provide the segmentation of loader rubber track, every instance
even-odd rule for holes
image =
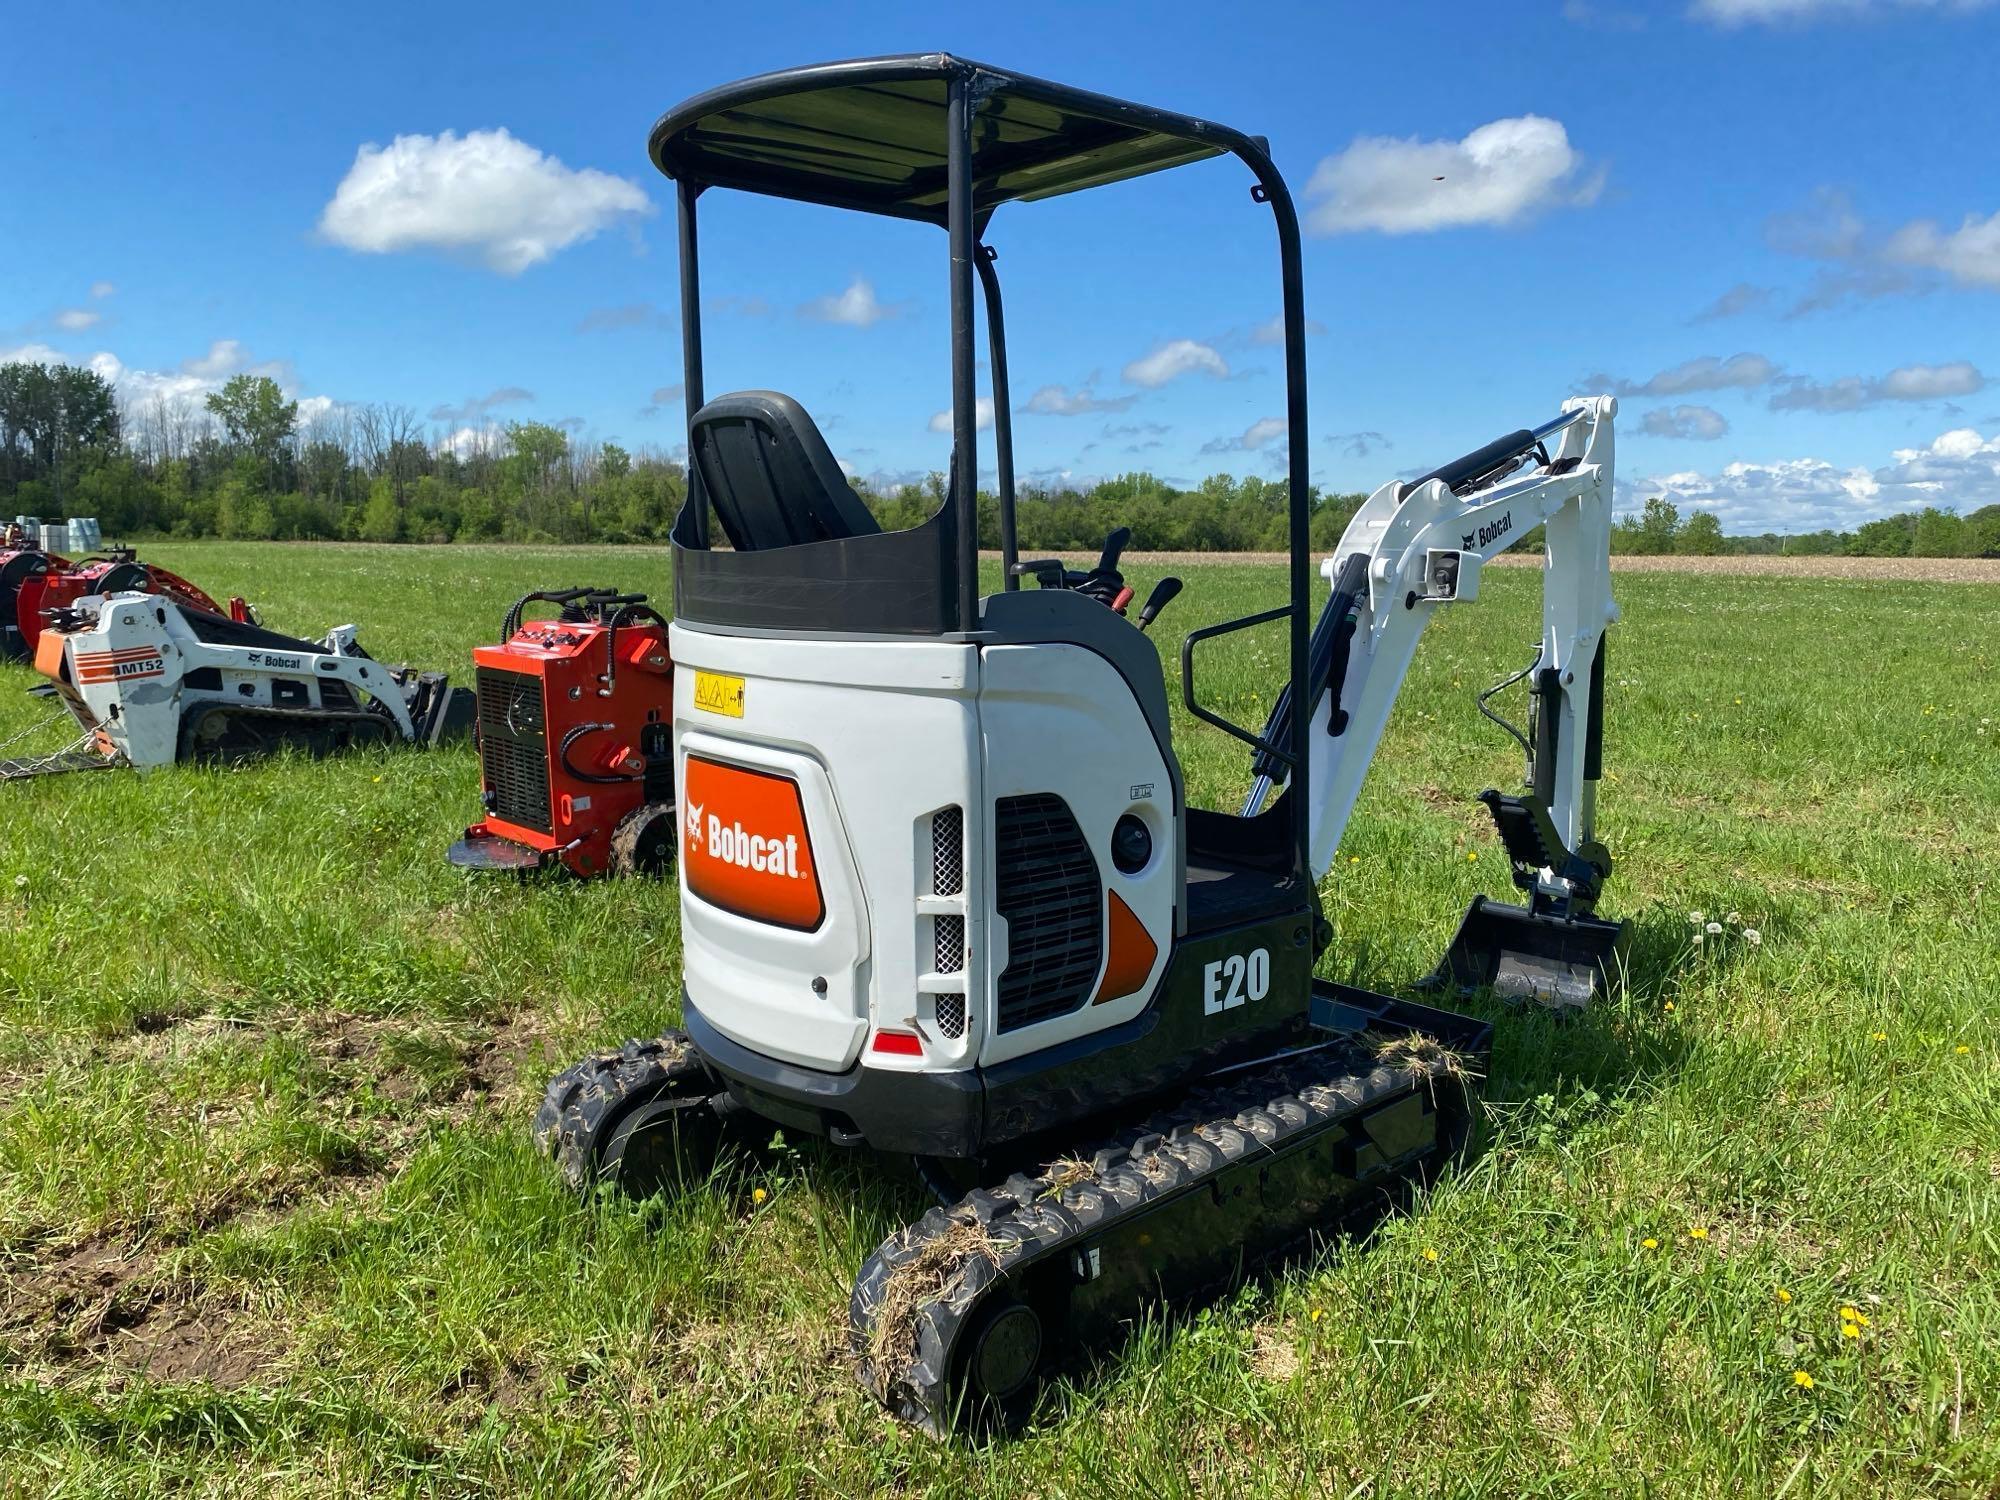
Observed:
[[[1084,1350],[1116,1343],[1124,1326],[1150,1308],[1213,1292],[1316,1234],[1352,1228],[1394,1206],[1403,1191],[1460,1152],[1470,1136],[1470,1061],[1439,1049],[1399,1052],[1371,1033],[1200,1087],[1142,1125],[1083,1155],[972,1193],[891,1236],[863,1266],[850,1302],[851,1345],[863,1384],[895,1414],[938,1437],[965,1425],[1010,1425],[1031,1407],[1041,1372]]]

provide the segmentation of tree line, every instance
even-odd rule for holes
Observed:
[[[240,374],[206,397],[166,396],[122,407],[114,388],[92,369],[13,362],[0,369],[0,517],[96,515],[106,536],[403,542],[510,541],[545,543],[663,542],[687,492],[685,465],[662,451],[580,442],[561,426],[521,421],[473,435],[427,431],[412,408],[387,404],[339,407],[305,416],[268,376]],[[1026,483],[1017,490],[1017,535],[1023,552],[1095,549],[1115,526],[1130,526],[1135,548],[1180,551],[1279,551],[1286,545],[1288,485],[1283,481],[1215,474],[1191,489],[1136,471],[1083,488]],[[1729,538],[1711,512],[1688,515],[1657,496],[1612,529],[1615,553],[1828,552],[1855,555],[2000,556],[2000,504],[1964,516],[1932,509],[1870,522],[1853,532]],[[946,480],[936,472],[922,482],[879,488],[857,481],[862,497],[887,529],[915,525],[942,504]],[[1364,497],[1314,490],[1309,493],[1312,548],[1329,551]],[[998,545],[997,503],[980,494],[982,542]]]

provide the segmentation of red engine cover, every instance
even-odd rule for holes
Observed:
[[[474,649],[483,791],[488,814],[481,830],[558,859],[577,875],[599,875],[609,868],[611,837],[621,819],[647,801],[644,743],[649,731],[668,748],[667,776],[671,777],[672,667],[664,628],[651,622],[622,624],[613,644],[609,627],[597,621],[530,621],[503,644]]]

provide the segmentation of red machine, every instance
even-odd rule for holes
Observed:
[[[159,565],[138,561],[131,548],[114,548],[76,562],[29,546],[0,551],[0,659],[31,660],[49,614],[88,595],[132,591],[157,594],[185,606],[247,623],[255,623],[247,606],[241,598],[232,598],[226,611],[202,589]]]
[[[672,747],[673,679],[666,620],[638,594],[579,589],[530,593],[509,609],[499,645],[474,650],[483,807],[488,815],[447,852],[452,863],[465,868],[527,871],[558,863],[579,876],[662,872],[672,863],[678,846]],[[556,619],[523,621],[524,610],[540,600],[560,607]]]

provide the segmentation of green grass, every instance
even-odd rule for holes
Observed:
[[[925,1200],[901,1170],[810,1143],[664,1203],[571,1202],[526,1141],[541,1079],[579,1051],[674,1022],[679,940],[672,886],[465,880],[441,856],[476,807],[472,750],[78,776],[0,790],[0,1494],[626,1493],[1317,1494],[1992,1494],[2000,1484],[2000,1025],[2000,588],[1621,574],[1600,826],[1620,865],[1604,907],[1639,924],[1632,989],[1576,1026],[1500,1017],[1486,1152],[1367,1243],[1336,1247],[1208,1312],[1137,1328],[1129,1345],[1051,1393],[1027,1436],[977,1451],[932,1444],[891,1424],[853,1384],[843,1351],[847,1285],[863,1257]],[[1505,864],[1470,794],[1519,775],[1512,748],[1472,713],[1471,692],[1522,661],[1537,629],[1533,574],[1492,572],[1480,603],[1444,613],[1425,642],[1324,895],[1339,936],[1323,973],[1398,988],[1431,968],[1473,892],[1505,893]],[[374,655],[459,670],[525,588],[591,581],[669,593],[662,551],[156,545],[149,555],[303,635],[352,619]],[[1277,569],[1194,563],[1160,639],[1277,601]],[[1204,687],[1232,717],[1256,720],[1275,683],[1276,634],[1220,648]],[[1234,746],[1176,713],[1195,799],[1232,806],[1248,777]],[[21,669],[0,669],[0,741],[47,713]],[[1738,915],[1764,938],[1691,945],[1689,911]],[[1842,1306],[1870,1319],[1844,1338]]]

